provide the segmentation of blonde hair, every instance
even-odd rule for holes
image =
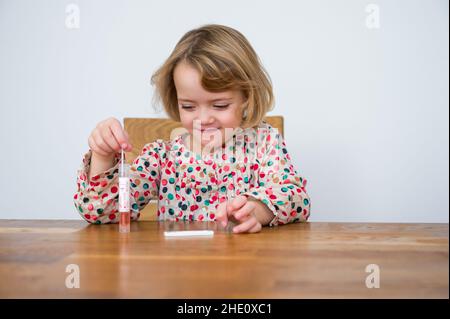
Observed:
[[[246,99],[244,105],[245,115],[240,126],[244,128],[253,127],[259,125],[268,111],[272,110],[274,102],[273,90],[270,77],[262,65],[256,53],[248,41],[239,31],[223,25],[209,24],[188,32],[179,40],[170,56],[158,70],[151,76],[151,84],[155,86],[154,105],[161,101],[168,116],[175,121],[180,121],[177,95],[173,75],[176,65],[181,62],[187,62],[201,74],[201,84],[204,89],[211,92],[221,92],[229,90],[240,90]]]

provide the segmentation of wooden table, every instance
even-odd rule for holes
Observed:
[[[360,298],[449,298],[449,268],[448,224],[379,224],[310,222],[263,229],[262,233],[247,235],[236,235],[225,232],[212,222],[177,223],[139,222],[132,223],[132,232],[127,235],[119,234],[117,225],[89,225],[82,221],[0,220],[0,297],[5,298],[130,298]],[[215,233],[213,238],[165,239],[163,230],[182,230],[186,229],[214,229]],[[366,267],[369,263],[378,265],[380,272],[380,288],[366,288]],[[76,273],[66,272],[66,267],[71,264],[78,264],[80,275],[80,288],[66,288],[66,277]]]

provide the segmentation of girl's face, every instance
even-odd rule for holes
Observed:
[[[242,119],[242,106],[245,101],[241,91],[227,91],[218,93],[214,93],[207,91],[202,87],[200,73],[186,62],[181,62],[174,68],[174,83],[177,91],[178,105],[181,122],[184,128],[188,130],[194,143],[201,146],[216,147],[222,146],[231,136],[230,131],[240,126]],[[227,129],[227,135],[225,135],[225,129]]]

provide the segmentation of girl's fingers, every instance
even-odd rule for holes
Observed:
[[[107,130],[102,131],[102,137],[104,141],[110,148],[116,152],[119,152],[121,148],[121,147],[114,136],[109,128],[105,129]]]
[[[120,146],[120,148],[127,149],[129,146],[128,138],[128,134],[123,130],[121,124],[117,121],[113,121],[109,127],[111,132],[114,136]]]
[[[229,207],[227,207],[227,210],[229,213],[239,209],[244,206],[247,202],[247,197],[245,196],[240,195],[229,202]]]
[[[254,204],[250,201],[249,201],[240,209],[233,214],[236,219],[239,220],[243,220],[253,212],[255,208]]]
[[[234,233],[248,232],[249,230],[253,229],[258,222],[255,217],[252,217],[250,218],[244,222],[234,227],[233,230]]]
[[[98,132],[94,132],[92,136],[95,143],[97,147],[98,148],[104,152],[108,154],[112,153],[114,151],[110,149],[110,148],[104,141],[102,137],[100,136]]]
[[[103,151],[96,146],[95,142],[92,137],[91,135],[88,140],[88,142],[90,149],[94,152],[99,154],[103,156],[107,156],[108,154]]]
[[[216,221],[221,223],[224,227],[226,226],[228,222],[228,218],[226,210],[226,205],[220,204],[217,210]]]
[[[249,230],[249,233],[253,233],[260,232],[262,228],[262,227],[261,223],[257,222],[255,226]]]
[[[128,134],[125,130],[124,133],[126,136],[128,142],[128,146],[126,150],[129,151],[133,150],[132,149],[132,145],[130,143]]]
[[[229,199],[228,201],[227,199],[226,206],[226,211],[228,215],[231,215],[233,212],[232,203],[233,199]]]

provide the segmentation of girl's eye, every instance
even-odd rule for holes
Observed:
[[[230,104],[226,104],[224,105],[214,105],[214,107],[219,109],[223,109],[227,108]],[[182,108],[188,110],[195,108],[193,107],[195,106],[187,105],[181,105]]]
[[[214,107],[218,108],[223,109],[227,108],[229,105],[230,104],[225,104],[227,105],[214,105]]]

